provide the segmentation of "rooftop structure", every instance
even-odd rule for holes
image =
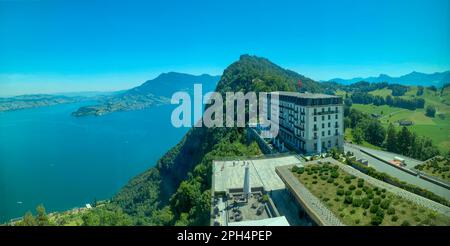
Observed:
[[[267,157],[262,159],[217,161],[213,161],[212,188],[212,216],[211,225],[286,225],[286,223],[293,225],[305,225],[309,222],[300,220],[294,201],[290,200],[285,191],[285,185],[275,171],[275,167],[286,165],[295,165],[300,166],[301,162],[296,156],[291,155],[287,156]],[[250,195],[244,192],[246,189],[250,190]]]

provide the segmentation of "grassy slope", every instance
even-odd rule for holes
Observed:
[[[427,105],[431,105],[435,106],[437,110],[437,114],[444,114],[446,119],[442,119],[439,117],[432,118],[425,116],[425,109],[418,109],[413,111],[395,107],[390,107],[386,105],[379,106],[371,105],[353,104],[352,107],[363,112],[370,113],[380,114],[381,116],[380,120],[386,128],[391,121],[393,123],[400,120],[411,120],[415,124],[409,128],[420,136],[426,136],[432,139],[441,152],[446,153],[450,148],[450,106],[443,102],[447,102],[450,93],[450,88],[446,88],[444,95],[441,97],[433,91],[426,89],[424,91],[424,95],[420,96],[420,97],[425,99]],[[415,97],[417,91],[417,87],[411,87],[403,97],[406,98],[410,98]],[[370,94],[386,96],[390,90],[386,89],[371,91]]]

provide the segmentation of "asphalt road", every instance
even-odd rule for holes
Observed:
[[[344,151],[346,152],[348,151],[353,152],[357,159],[363,159],[368,160],[370,166],[381,172],[384,172],[403,181],[426,189],[449,200],[450,200],[450,190],[415,176],[389,165],[366,154],[362,152],[357,148],[348,144],[344,144]],[[411,168],[410,166],[407,167]]]

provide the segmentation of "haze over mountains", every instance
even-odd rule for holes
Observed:
[[[335,82],[346,85],[362,81],[371,82],[382,82],[395,83],[403,85],[416,85],[431,86],[433,85],[437,87],[441,87],[447,83],[450,83],[450,70],[443,72],[437,72],[429,74],[414,71],[408,74],[397,77],[392,77],[388,75],[384,74],[380,74],[379,76],[375,77],[365,77],[367,78],[358,77],[350,79],[346,79],[336,78],[330,80],[327,82]]]

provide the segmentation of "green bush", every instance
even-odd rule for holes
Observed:
[[[334,179],[330,177],[329,179],[328,177],[327,183],[333,183],[334,181]]]
[[[350,185],[349,188],[351,190],[355,190],[357,188],[353,185]]]
[[[357,195],[361,195],[362,193],[362,191],[360,190],[356,190],[355,193]]]
[[[351,190],[347,190],[345,193],[346,196],[347,194],[347,196],[352,194],[352,191]]]
[[[362,206],[364,209],[368,209],[369,208],[371,203],[370,202],[369,200],[365,200],[367,201],[363,201]]]
[[[370,199],[373,199],[374,197],[374,196],[371,192],[370,195],[369,193],[367,197]]]
[[[406,220],[404,220],[401,225],[402,226],[410,226],[410,222]]]
[[[374,214],[375,213],[379,210],[379,209],[378,205],[375,205],[375,204],[370,207],[370,212]]]
[[[331,177],[334,178],[338,178],[339,177],[339,173],[336,171],[332,171],[331,173]]]
[[[351,204],[353,200],[353,197],[351,196],[347,196],[349,195],[345,196],[344,203],[349,204]]]
[[[352,204],[353,207],[360,207],[362,204],[362,200],[360,199],[353,199]]]
[[[381,199],[377,197],[373,199],[373,203],[376,205],[380,204],[381,200]]]
[[[396,216],[394,215],[391,219],[392,222],[396,222],[398,220],[398,216]]]
[[[321,178],[319,179],[326,180],[329,178],[327,176],[323,175],[319,177]]]
[[[317,180],[313,180],[312,183],[313,184],[317,184]]]
[[[384,209],[388,209],[390,204],[390,201],[387,199],[383,200],[380,204],[380,207]]]
[[[345,192],[343,189],[338,189],[336,193],[338,196],[343,196]]]
[[[357,218],[355,221],[355,224],[359,224],[360,222],[359,218],[358,220]]]
[[[353,209],[350,211],[350,214],[354,214],[356,211],[357,210]]]
[[[372,216],[371,222],[370,223],[375,226],[377,226],[381,224],[383,220],[384,219],[378,216]]]
[[[391,207],[388,209],[387,208],[387,213],[388,215],[392,215],[395,214],[395,209]]]
[[[381,198],[384,198],[382,199],[386,198],[386,195],[385,194],[381,194]]]

